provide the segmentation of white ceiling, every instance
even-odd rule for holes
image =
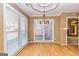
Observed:
[[[79,3],[60,3],[56,9],[52,11],[46,13],[47,16],[57,16],[64,12],[79,12]],[[30,7],[26,6],[31,4],[27,4],[27,5],[24,3],[17,3],[16,5],[24,11],[27,15],[32,16],[42,16],[43,14],[44,13],[40,13],[34,10],[29,6]]]

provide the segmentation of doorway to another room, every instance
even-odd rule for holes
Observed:
[[[67,18],[67,44],[70,45],[79,45],[78,42],[79,44],[79,26],[78,28],[79,22],[79,18],[77,17],[71,17]]]

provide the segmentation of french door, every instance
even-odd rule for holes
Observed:
[[[54,36],[54,21],[50,19],[43,20],[41,19],[35,19],[34,22],[34,40],[37,41],[44,41],[49,40],[49,41],[53,40]]]

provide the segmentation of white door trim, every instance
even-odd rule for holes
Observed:
[[[45,40],[45,38],[43,37],[43,40],[36,40],[35,37],[35,20],[40,20],[44,21],[41,19],[34,19],[34,42],[54,42],[54,19],[51,19],[53,20],[49,19],[45,19],[48,20],[50,20],[52,21],[52,40]],[[44,30],[43,31],[43,36],[44,36]],[[42,24],[44,25],[44,23]],[[44,28],[44,26],[42,27]]]
[[[68,45],[67,42],[67,37],[68,39],[67,35],[68,23],[68,18],[78,18],[79,20],[79,17],[77,16],[69,16],[71,17],[66,17],[66,45]],[[78,33],[78,46],[79,44],[79,31]],[[79,22],[79,21],[78,20],[78,22]],[[79,26],[79,23],[78,24]]]

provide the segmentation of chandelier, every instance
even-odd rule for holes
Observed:
[[[43,18],[45,21],[46,17],[46,13],[49,12],[53,11],[54,10],[58,7],[59,3],[30,3],[31,8],[36,11],[40,13],[43,13]]]
[[[40,13],[42,13],[42,16],[45,24],[48,23],[49,23],[49,21],[45,21],[46,17],[47,17],[46,14],[48,12],[50,12],[54,10],[58,7],[59,3],[31,3],[29,4],[25,4],[32,8],[34,10]],[[40,20],[40,25],[42,23]],[[30,5],[31,6],[29,6],[29,5]]]

